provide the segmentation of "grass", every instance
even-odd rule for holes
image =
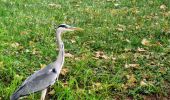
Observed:
[[[45,64],[47,65],[55,60],[58,53],[56,50],[55,37],[53,23],[60,24],[65,23],[83,28],[84,32],[73,32],[64,34],[63,39],[65,46],[66,52],[72,54],[74,57],[66,57],[64,66],[65,72],[50,90],[51,91],[50,98],[60,100],[64,99],[69,100],[94,100],[129,99],[168,99],[170,96],[170,60],[170,5],[169,0],[106,0],[56,0],[0,0],[0,15],[0,100],[8,100],[10,96],[19,85],[30,75],[35,71],[40,69]],[[40,93],[36,93],[26,97],[32,100],[38,100],[40,97]]]

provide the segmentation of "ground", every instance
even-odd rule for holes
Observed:
[[[170,99],[170,19],[170,4],[169,0],[1,0],[0,3],[0,79],[0,100],[8,100],[10,96],[26,78],[37,70],[52,62],[56,59],[58,52],[58,47],[55,42],[55,37],[54,24],[66,23],[70,25],[80,27],[84,29],[84,31],[70,32],[64,34],[63,39],[65,46],[66,57],[63,69],[58,82],[50,88],[48,96],[54,100],[87,100],[138,99],[153,100],[158,99],[163,100]],[[36,93],[25,98],[32,100],[38,100],[40,97],[40,93]]]

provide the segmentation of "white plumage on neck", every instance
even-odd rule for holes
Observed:
[[[58,76],[63,66],[64,62],[64,53],[65,55],[64,50],[64,43],[62,41],[61,37],[62,31],[58,29],[56,31],[56,40],[57,44],[59,47],[59,51],[57,59],[54,63],[55,68],[57,71]]]

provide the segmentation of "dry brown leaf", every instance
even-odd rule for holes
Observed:
[[[32,51],[32,55],[33,53],[34,55],[39,53],[40,52],[36,50],[36,49],[35,47]]]
[[[11,47],[17,48],[20,44],[16,42],[15,42],[11,44]]]
[[[126,42],[130,43],[132,42],[128,39],[126,39]]]
[[[47,94],[52,95],[54,95],[55,94],[55,90],[53,89]]]
[[[143,48],[138,47],[137,51],[141,52],[145,52],[146,50]]]
[[[71,42],[71,43],[75,43],[76,41],[72,39]]]
[[[159,42],[156,42],[157,47],[158,46],[162,46],[163,45]]]
[[[97,59],[101,58],[104,59],[108,59],[109,57],[108,56],[104,54],[105,53],[101,51],[97,51],[96,53],[95,51],[95,58]]]
[[[146,80],[145,79],[141,81],[140,84],[142,86],[147,86]]]
[[[61,75],[65,76],[69,71],[69,69],[67,68],[62,68],[61,71]]]
[[[126,75],[127,79],[128,79],[126,85],[129,87],[133,87],[137,81],[137,80],[133,74],[131,75]]]
[[[165,74],[166,74],[167,69],[165,67],[161,67],[159,70],[160,73]]]
[[[93,83],[93,88],[94,90],[98,89],[102,89],[102,84],[98,82],[97,83]]]
[[[112,57],[111,59],[115,61],[116,59],[116,57]]]
[[[150,41],[144,38],[141,42],[142,45],[146,46],[150,46]]]
[[[98,82],[93,84],[98,88],[102,86],[102,84]]]
[[[67,81],[63,83],[63,86],[65,87],[69,86],[68,85]]]
[[[24,31],[20,32],[20,35],[27,35],[29,33],[27,31]]]
[[[170,11],[166,12],[163,14],[168,17],[169,15],[170,17]]]
[[[166,8],[166,4],[165,6],[164,4],[160,6],[160,9],[165,10],[166,10],[167,6]]]
[[[33,41],[29,41],[29,45],[32,46],[34,45],[34,42]]]
[[[75,56],[70,53],[65,53],[65,57],[72,58]]]
[[[59,4],[51,3],[47,5],[51,6],[49,7],[57,8],[61,8],[61,5]]]
[[[125,48],[124,51],[128,52],[132,50],[131,48]]]
[[[125,68],[137,68],[135,69],[139,68],[140,65],[138,64],[125,64]]]
[[[123,32],[121,31],[125,31],[126,27],[125,25],[118,24],[117,29],[116,27],[117,30]]]

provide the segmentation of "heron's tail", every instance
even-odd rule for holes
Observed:
[[[10,100],[18,100],[20,96],[21,95],[17,92],[15,92],[15,93],[11,95]]]

